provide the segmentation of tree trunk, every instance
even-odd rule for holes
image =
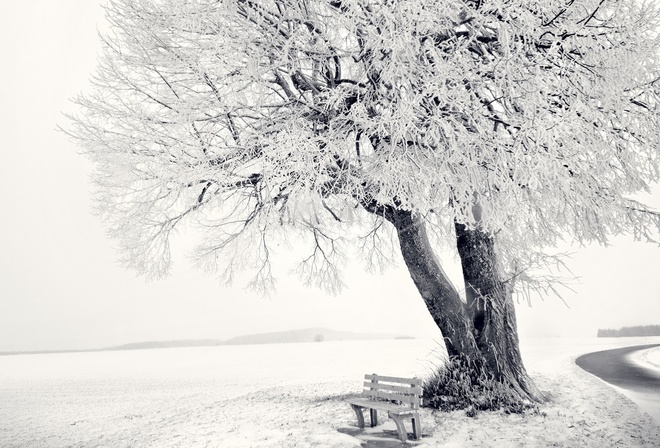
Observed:
[[[473,368],[481,370],[494,380],[509,387],[522,400],[542,401],[543,397],[526,373],[519,349],[514,307],[510,288],[499,279],[492,237],[477,230],[470,230],[461,225],[456,225],[457,241],[467,287],[466,294],[467,304],[462,301],[459,294],[446,275],[436,257],[429,241],[423,221],[408,211],[395,210],[384,215],[397,229],[402,255],[410,274],[430,313],[443,335],[449,359],[469,360]]]
[[[394,225],[397,231],[402,255],[411,276],[430,313],[436,324],[441,331],[450,357],[461,355],[475,356],[478,352],[476,341],[471,335],[471,324],[466,307],[456,289],[449,279],[439,263],[431,246],[423,223],[409,212],[405,211],[395,211],[388,217]]]
[[[466,301],[472,321],[472,332],[479,350],[484,357],[489,370],[496,380],[509,385],[523,397],[527,396],[535,401],[543,401],[543,396],[529,377],[524,367],[520,353],[514,305],[512,295],[512,286],[500,278],[493,237],[477,229],[469,229],[458,222],[455,226],[458,250],[461,261],[466,289]]]

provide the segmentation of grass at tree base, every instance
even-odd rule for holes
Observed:
[[[425,381],[423,394],[424,406],[446,412],[460,410],[465,410],[467,415],[473,417],[482,411],[501,411],[508,413],[524,414],[526,413],[539,414],[539,404],[523,396],[510,385],[496,379],[482,368],[469,361],[462,358],[454,358],[449,360],[445,366]]]

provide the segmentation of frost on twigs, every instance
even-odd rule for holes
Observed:
[[[106,8],[110,29],[102,39],[103,54],[90,92],[75,99],[81,111],[67,130],[95,164],[98,206],[112,237],[118,241],[124,265],[150,277],[166,276],[171,262],[170,237],[189,225],[201,230],[195,261],[228,282],[238,278],[265,294],[275,287],[278,253],[297,256],[296,272],[303,282],[337,292],[342,285],[341,268],[357,249],[374,270],[402,257],[429,312],[442,334],[451,363],[447,375],[429,386],[429,403],[454,405],[454,399],[475,409],[521,409],[544,398],[524,369],[519,349],[512,293],[555,292],[561,258],[548,253],[560,242],[606,244],[613,235],[629,234],[639,239],[658,241],[660,214],[634,198],[660,181],[659,15],[657,2],[630,0],[490,0],[411,0],[407,1],[355,0],[111,0]],[[437,248],[448,248],[460,258],[464,286],[456,288],[439,261]]]
[[[617,233],[657,240],[660,215],[630,198],[649,189],[660,178],[658,94],[658,12],[655,3],[640,1],[563,0],[425,1],[218,1],[114,0],[106,6],[110,30],[102,39],[103,56],[93,79],[93,91],[75,99],[82,111],[67,130],[96,165],[97,201],[113,237],[119,240],[125,265],[154,278],[168,273],[170,234],[183,225],[200,225],[205,234],[197,255],[201,265],[227,274],[250,267],[255,284],[274,285],[268,257],[284,231],[292,245],[304,247],[298,271],[304,280],[332,289],[339,284],[344,245],[361,246],[370,266],[378,267],[391,253],[384,239],[385,211],[410,211],[450,242],[454,223],[477,228],[496,239],[504,278],[516,278],[516,288],[532,278],[525,266],[544,263],[536,256],[565,237],[579,243],[604,242]],[[296,242],[290,235],[304,234]]]

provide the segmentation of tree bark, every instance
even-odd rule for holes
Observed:
[[[467,307],[472,321],[472,332],[479,351],[484,357],[488,370],[498,381],[509,385],[523,397],[528,397],[535,401],[543,401],[543,396],[526,372],[520,352],[514,302],[512,296],[512,286],[501,279],[498,266],[494,237],[478,229],[469,229],[464,225],[456,223],[455,226],[458,250],[461,262],[466,290]]]
[[[461,225],[456,225],[457,244],[463,268],[467,301],[463,302],[458,292],[445,273],[437,259],[430,243],[423,221],[410,211],[391,210],[383,216],[394,225],[398,235],[402,255],[413,281],[420,293],[432,317],[443,335],[450,360],[455,359],[469,360],[474,368],[483,370],[493,379],[507,386],[521,398],[533,401],[543,401],[543,396],[529,377],[524,367],[520,353],[514,306],[510,288],[499,278],[493,237],[477,230],[471,230]]]
[[[423,222],[408,211],[393,211],[387,218],[395,226],[398,236],[402,255],[412,279],[424,301],[429,312],[443,335],[448,355],[452,357],[462,355],[475,356],[478,351],[475,339],[471,336],[471,325],[465,304],[439,263],[432,248]]]

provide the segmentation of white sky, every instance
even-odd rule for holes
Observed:
[[[90,0],[34,0],[4,4],[0,24],[0,139],[0,335],[0,351],[101,347],[145,340],[212,338],[224,339],[241,334],[320,326],[357,331],[402,333],[417,336],[436,335],[434,326],[403,265],[375,277],[353,266],[346,278],[347,290],[335,297],[298,285],[293,278],[282,278],[276,295],[267,300],[246,291],[238,284],[232,288],[221,287],[215,279],[194,271],[184,257],[177,257],[172,275],[166,280],[148,283],[118,266],[112,240],[107,239],[99,219],[92,215],[89,175],[92,167],[65,135],[55,131],[56,125],[66,123],[60,112],[73,110],[68,99],[88,87],[88,79],[95,65],[98,46],[97,27],[102,27],[103,13],[97,2]],[[597,328],[660,323],[660,248],[619,238],[611,248],[591,248],[578,252],[570,265],[582,283],[563,296],[572,309],[553,297],[518,307],[521,337],[556,335],[593,336]],[[660,193],[650,200],[660,207]],[[446,269],[457,275],[456,267]]]

